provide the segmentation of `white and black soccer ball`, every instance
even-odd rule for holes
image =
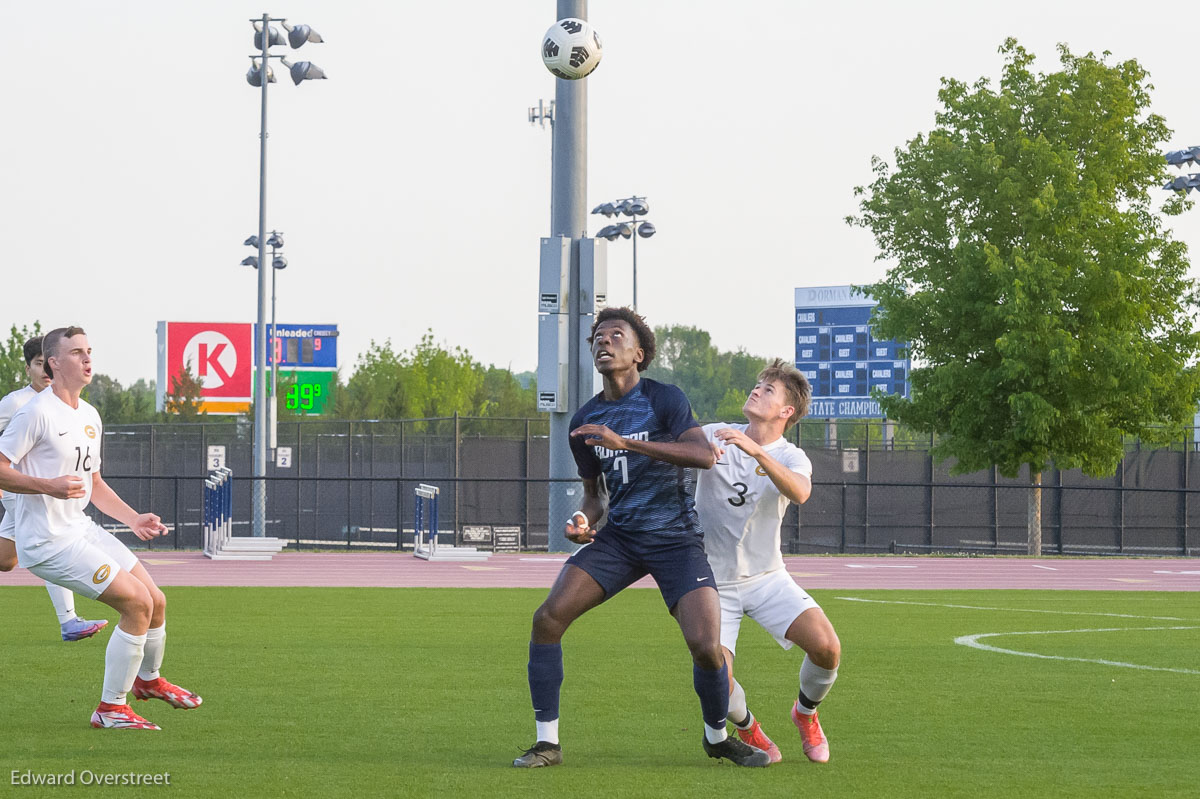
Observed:
[[[552,25],[544,36],[542,47],[542,58],[547,69],[558,78],[576,80],[586,77],[597,67],[602,57],[603,47],[600,37],[586,20],[575,18],[565,18]]]

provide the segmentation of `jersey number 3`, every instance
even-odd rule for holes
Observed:
[[[738,494],[734,497],[727,498],[727,500],[732,506],[737,507],[744,505],[746,501],[745,496],[748,490],[747,484],[740,482],[735,482],[732,486],[739,489]]]
[[[77,462],[75,467],[75,471],[79,471],[81,469],[86,472],[90,471],[91,464],[90,455],[90,447],[87,448],[86,453],[82,451],[80,447],[75,447],[77,455]]]

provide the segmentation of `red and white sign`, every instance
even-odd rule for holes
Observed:
[[[253,325],[246,323],[159,322],[159,395],[169,394],[173,382],[182,375],[186,366],[201,384],[205,410],[211,413],[234,413],[247,410],[251,399],[253,376]]]

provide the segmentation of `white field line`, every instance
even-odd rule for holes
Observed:
[[[1042,654],[1002,648],[980,643],[980,639],[1003,636],[1026,635],[1051,635],[1075,633],[1099,633],[1133,631],[1192,630],[1200,629],[1196,626],[1173,626],[1171,627],[1111,628],[988,633],[961,636],[953,640],[956,644],[991,652],[1043,659],[1089,663],[1142,670],[1167,672],[1185,674],[1200,675],[1200,671],[1187,669],[1150,666],[1102,659],[1094,659]]]
[[[1033,568],[1048,570],[1057,571],[1058,569],[1054,567],[1042,566],[1043,565],[1032,564]]]
[[[1192,621],[1181,617],[1158,616],[1149,616],[1129,614],[1075,611],[976,606],[953,604],[917,602],[910,601],[882,600],[843,596],[839,596],[835,599],[847,601],[881,604],[888,604],[994,611],[1017,613],[1033,613],[1108,617],[1119,618],[1178,621]]]

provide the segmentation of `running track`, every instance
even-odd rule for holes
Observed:
[[[1055,559],[915,557],[787,557],[785,564],[798,583],[807,589],[1007,589],[1200,591],[1200,559]],[[495,554],[483,563],[430,563],[402,553],[311,553],[283,552],[268,562],[238,561],[212,561],[197,552],[154,551],[138,553],[159,586],[466,587],[510,587],[549,588],[560,569],[566,555],[527,554]],[[21,568],[0,576],[0,585],[41,585],[41,581]],[[652,580],[646,578],[635,587],[654,587]]]

